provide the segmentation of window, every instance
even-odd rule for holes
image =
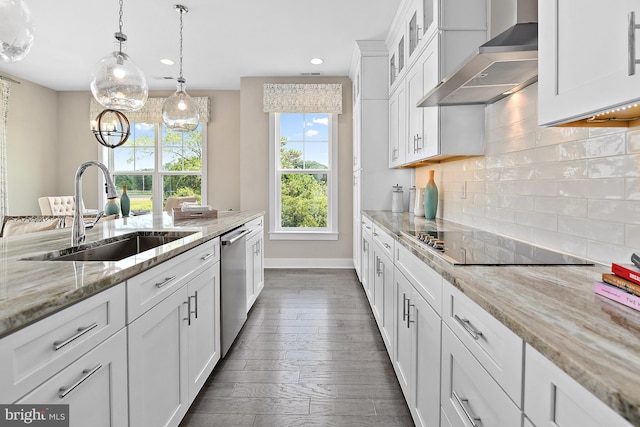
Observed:
[[[271,126],[270,131],[271,176],[270,181],[270,202],[271,239],[316,240],[337,240],[337,115],[326,113],[270,113]]]
[[[153,123],[131,122],[131,136],[123,145],[114,149],[105,148],[107,163],[120,193],[123,185],[127,185],[127,192],[131,201],[131,210],[149,210],[158,212],[163,210],[168,197],[177,196],[195,196],[198,202],[206,204],[206,129],[206,125],[202,123],[192,132],[174,132],[162,124]]]

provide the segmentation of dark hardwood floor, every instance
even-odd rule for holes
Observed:
[[[265,288],[249,315],[247,322],[227,356],[220,362],[181,423],[181,427],[246,426],[270,426],[277,427],[300,426],[414,426],[364,292],[353,270],[265,270]]]

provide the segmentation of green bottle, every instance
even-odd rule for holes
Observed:
[[[434,178],[434,170],[428,170],[429,177],[424,192],[424,199],[425,219],[435,219],[437,210],[438,200],[438,190]]]
[[[125,217],[129,216],[130,210],[130,199],[127,193],[127,186],[123,184],[123,192],[120,198],[120,201],[122,216]]]

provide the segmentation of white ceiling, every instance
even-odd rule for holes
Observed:
[[[384,40],[400,0],[323,0],[315,2],[304,0],[186,0],[181,3],[190,9],[184,17],[183,74],[187,81],[187,89],[239,89],[241,76],[296,76],[302,73],[320,73],[324,76],[344,76],[348,74],[355,40]],[[17,63],[0,63],[0,74],[10,74],[59,91],[88,90],[91,70],[98,60],[114,49],[114,34],[118,29],[118,0],[24,0],[31,11],[36,32],[34,44],[29,55]],[[164,80],[165,76],[177,77],[179,73],[178,61],[179,39],[179,16],[173,7],[178,1],[160,0],[124,0],[124,32],[128,37],[127,52],[145,74],[150,90],[175,89],[175,80]],[[174,59],[177,63],[172,66],[162,65],[159,60],[166,57]],[[314,57],[324,58],[324,64],[316,66],[308,62]]]

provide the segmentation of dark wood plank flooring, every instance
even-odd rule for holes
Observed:
[[[228,354],[218,365],[181,423],[181,427],[290,426],[414,426],[364,292],[353,270],[270,270],[265,270],[265,288],[249,315],[246,323]]]

